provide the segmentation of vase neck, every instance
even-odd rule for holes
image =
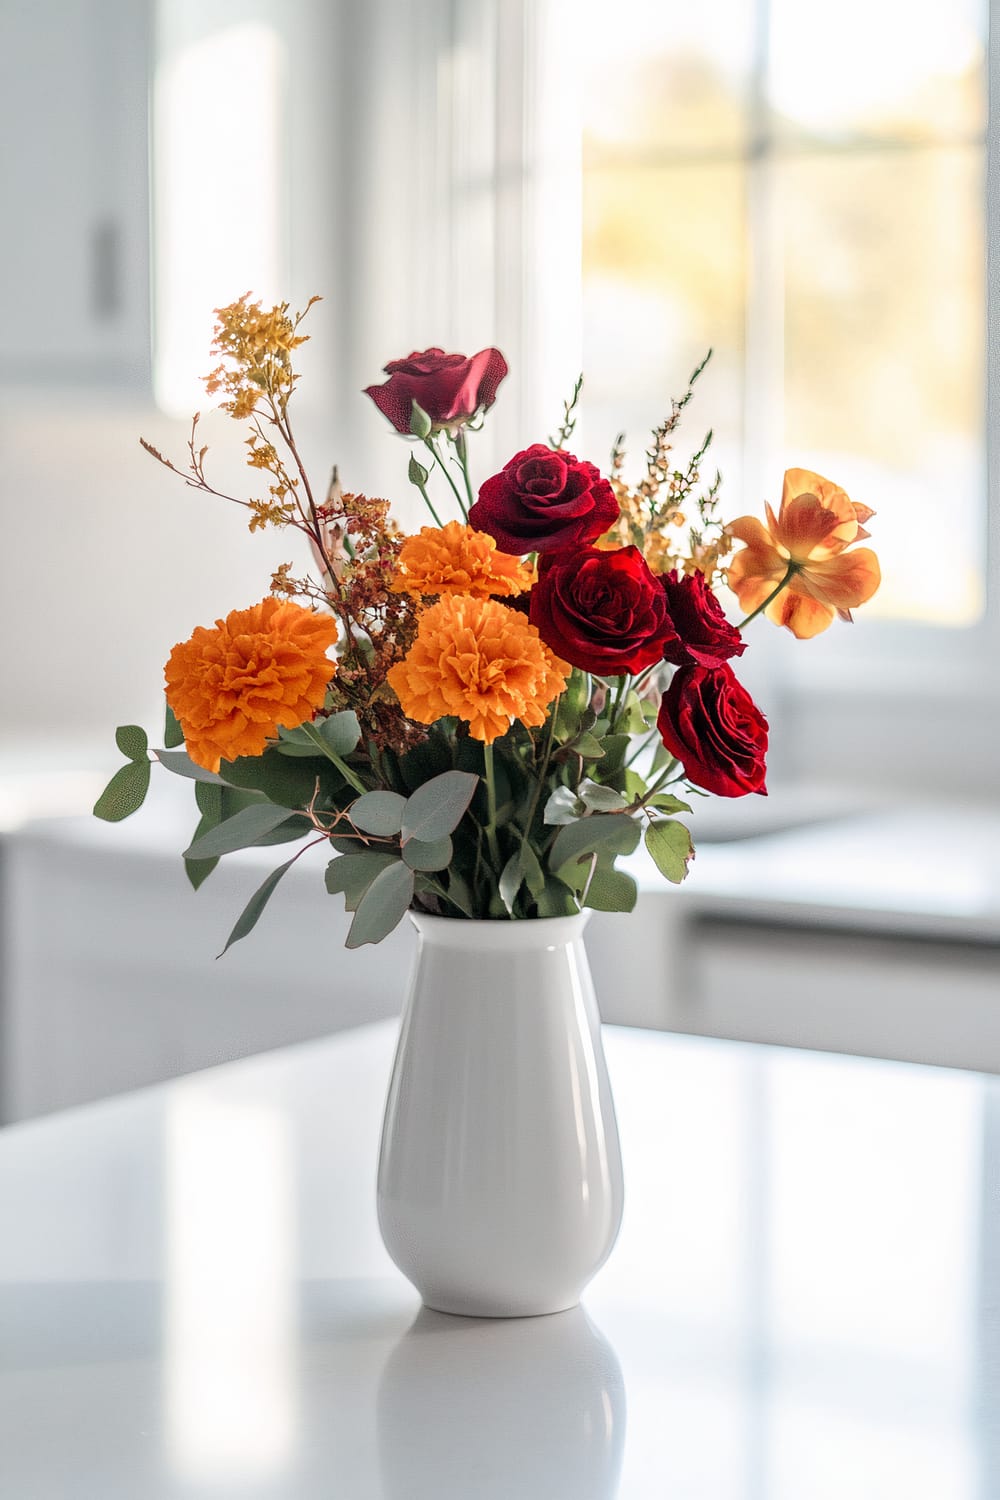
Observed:
[[[410,917],[420,936],[422,944],[458,952],[498,953],[553,949],[567,946],[581,939],[590,912],[585,912],[568,917],[514,920],[476,920],[443,918],[410,911]]]

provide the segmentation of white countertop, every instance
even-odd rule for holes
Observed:
[[[381,1023],[0,1132],[0,1496],[8,1500],[192,1500],[196,1497],[350,1500],[605,1500],[992,1500],[1000,1491],[1000,1083],[974,1074],[607,1028],[605,1033],[625,1156],[627,1199],[622,1239],[576,1313],[500,1324],[427,1314],[388,1260],[376,1234],[373,1182],[378,1130],[395,1028]]]

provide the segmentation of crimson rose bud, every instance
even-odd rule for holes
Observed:
[[[657,725],[666,748],[681,762],[686,778],[695,785],[722,796],[735,797],[757,792],[766,795],[765,778],[768,723],[727,664],[711,669],[695,665],[682,667],[676,672],[662,700]]]
[[[482,484],[477,502],[469,509],[469,524],[493,536],[500,549],[515,556],[534,551],[547,552],[586,545],[607,531],[619,515],[619,504],[610,485],[593,465],[540,443],[516,454],[500,472]]]
[[[611,551],[589,548],[581,552],[561,552],[544,558],[530,597],[530,619],[545,642],[560,658],[587,671],[612,676],[638,673],[662,658],[666,642],[675,638],[660,580],[652,574],[637,546]]]
[[[675,569],[661,578],[669,612],[677,634],[675,640],[667,644],[664,654],[667,661],[679,666],[693,664],[710,668],[721,666],[728,659],[742,654],[747,645],[738,631],[726,618],[717,597],[708,585],[704,574],[699,571],[680,577]]]
[[[432,430],[459,427],[471,419],[480,408],[487,408],[493,404],[499,384],[509,371],[503,353],[494,348],[485,349],[471,357],[446,353],[437,347],[413,353],[406,359],[391,361],[383,368],[390,379],[382,385],[371,385],[364,391],[399,432],[409,434],[414,400],[430,419]]]

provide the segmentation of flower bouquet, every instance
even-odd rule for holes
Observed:
[[[694,853],[684,815],[694,795],[765,793],[768,722],[735,675],[747,624],[761,613],[805,639],[872,596],[880,575],[863,526],[872,513],[828,480],[801,468],[787,471],[779,512],[722,522],[718,478],[702,483],[711,433],[685,463],[674,458],[673,439],[705,363],[653,435],[638,482],[628,481],[621,439],[606,473],[570,452],[581,382],[552,437],[532,442],[477,486],[469,451],[508,371],[503,355],[491,347],[469,358],[432,348],[385,366],[386,380],[365,392],[409,445],[408,480],[422,496],[432,523],[403,536],[385,500],[310,483],[289,418],[302,316],[242,299],[219,310],[208,390],[244,429],[248,465],[260,475],[262,494],[222,496],[245,509],[251,531],[273,526],[305,533],[314,569],[277,568],[265,599],[199,628],[171,651],[165,670],[167,712],[163,747],[153,750],[137,725],[117,730],[126,761],[94,807],[98,816],[117,821],[142,805],[153,762],[192,781],[200,819],[183,861],[194,887],[231,851],[286,842],[298,847],[254,892],[225,946],[249,934],[285,872],[310,848],[327,853],[326,886],[353,913],[346,946],[379,942],[410,911],[430,956],[416,985],[400,1049],[413,1051],[416,1012],[449,1003],[432,1025],[435,1061],[424,1068],[422,1102],[393,1078],[379,1187],[383,1233],[431,1304],[455,1310],[540,1311],[567,1304],[610,1248],[621,1207],[613,1118],[579,931],[587,910],[629,912],[638,897],[635,878],[618,864],[641,840],[666,880],[681,882]],[[588,1026],[565,1051],[592,1082],[590,1106],[605,1184],[590,1184],[586,1220],[552,1228],[551,1204],[582,1165],[579,1118],[550,1161],[531,1132],[531,1103],[521,1089],[515,1118],[460,1119],[446,1108],[448,1047],[458,1068],[494,1070],[508,1047],[515,1072],[522,999],[538,1019],[549,999],[565,1018],[583,1011]],[[516,1156],[525,1182],[521,1241],[502,1233],[506,1259],[485,1292],[467,1267],[496,1261],[498,1229],[485,1202],[434,1234],[425,1205],[457,1201],[439,1174],[412,1186],[461,1128],[481,1187]],[[184,469],[144,443],[151,455],[202,494],[220,495],[208,478],[195,416]],[[480,1014],[494,990],[515,995],[504,1031]],[[547,1119],[565,1083],[550,1075],[536,1088]],[[718,594],[726,585],[746,617],[732,624]],[[416,1248],[415,1214],[430,1238]],[[491,1094],[485,1070],[475,1085]]]

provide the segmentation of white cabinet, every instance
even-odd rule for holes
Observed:
[[[117,388],[148,388],[150,355],[149,289],[148,91],[151,23],[148,0],[0,0],[0,193],[6,229],[0,241],[0,382],[11,386],[101,384]]]

